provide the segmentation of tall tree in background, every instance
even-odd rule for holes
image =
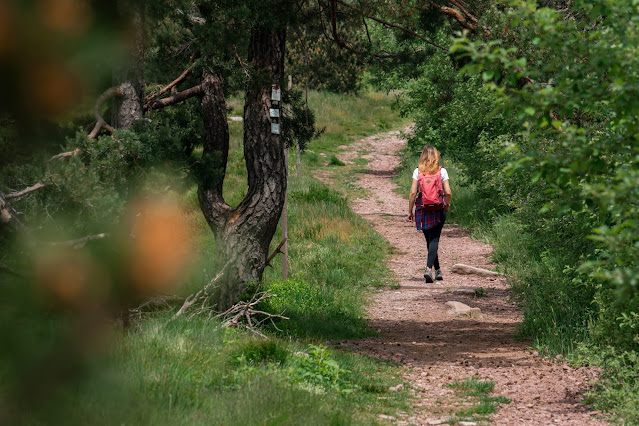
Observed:
[[[111,71],[117,84],[98,97],[94,110],[96,122],[87,140],[77,139],[68,152],[53,156],[59,159],[74,158],[81,171],[87,170],[109,149],[98,149],[102,144],[124,149],[118,142],[122,138],[137,138],[133,124],[140,121],[143,111],[150,119],[163,108],[184,104],[190,98],[199,98],[203,133],[203,153],[191,156],[194,140],[184,140],[188,162],[197,180],[200,207],[216,238],[216,256],[214,269],[220,272],[197,298],[216,303],[220,309],[237,301],[249,282],[261,280],[268,252],[285,199],[287,177],[284,156],[285,143],[281,135],[271,133],[271,86],[283,84],[285,51],[287,31],[314,26],[326,39],[345,51],[370,55],[379,59],[395,57],[415,50],[410,45],[402,46],[400,52],[388,52],[376,37],[383,39],[383,30],[395,31],[416,39],[434,49],[447,49],[419,34],[416,25],[423,10],[435,9],[450,15],[444,5],[413,3],[390,5],[378,1],[350,2],[327,0],[294,2],[285,0],[262,2],[253,1],[167,0],[152,2],[111,2],[107,16],[122,23],[129,43],[128,63]],[[246,161],[248,190],[245,199],[235,208],[224,200],[223,188],[229,149],[226,96],[239,90],[245,92],[244,127],[244,157]],[[178,75],[172,82],[153,90],[143,98],[144,80],[157,81],[167,75]],[[119,99],[111,114],[110,126],[102,116],[102,107],[110,96]],[[78,2],[88,16],[101,16],[105,5]],[[16,216],[3,196],[3,210],[8,218],[3,229],[15,229]],[[349,40],[345,28],[352,28],[358,24],[367,36]],[[133,132],[110,139],[99,136],[119,128]],[[459,14],[472,21],[464,2],[456,1]],[[155,139],[154,146],[143,148],[148,151],[165,142]],[[134,155],[129,164],[131,169],[138,167]],[[97,173],[95,182],[106,181]],[[378,32],[368,30],[371,25],[377,26]],[[149,41],[144,43],[145,30]],[[121,162],[115,155],[112,161]]]

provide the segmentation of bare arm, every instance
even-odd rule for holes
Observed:
[[[414,207],[417,194],[418,186],[418,181],[415,179],[413,179],[409,198],[408,220],[411,221],[414,219]]]
[[[445,180],[443,183],[443,188],[445,196],[446,209],[447,213],[449,211],[449,207],[451,203],[452,198],[452,194],[449,183],[449,180]]]

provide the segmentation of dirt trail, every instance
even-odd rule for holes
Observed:
[[[438,424],[449,419],[451,414],[461,408],[447,384],[473,376],[496,382],[493,395],[507,397],[513,402],[503,405],[491,417],[497,425],[593,425],[606,424],[592,409],[579,403],[581,394],[596,376],[596,372],[586,368],[573,369],[563,363],[543,359],[529,349],[530,342],[514,341],[513,334],[522,314],[511,300],[507,283],[504,278],[484,278],[451,274],[450,267],[457,262],[490,269],[490,246],[471,239],[466,231],[449,224],[444,226],[439,253],[445,280],[426,285],[423,278],[426,254],[423,234],[406,221],[408,202],[394,192],[393,172],[399,162],[398,151],[405,143],[397,131],[364,139],[352,146],[339,157],[346,162],[355,158],[358,152],[369,152],[362,157],[371,160],[357,185],[368,190],[369,196],[352,202],[355,211],[372,222],[376,230],[394,246],[394,255],[389,264],[400,286],[397,290],[388,289],[378,294],[368,310],[369,321],[380,333],[379,337],[349,342],[349,346],[356,345],[359,352],[399,362],[410,368],[405,380],[417,391],[417,406],[413,414],[397,413],[392,420],[402,424]],[[458,317],[447,313],[444,304],[448,301],[457,301],[482,310],[478,318]],[[485,289],[485,296],[477,298],[467,290],[479,287]]]

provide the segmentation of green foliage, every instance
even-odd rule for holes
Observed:
[[[306,151],[303,155],[305,177],[290,177],[289,218],[289,263],[292,280],[282,281],[277,257],[265,274],[263,286],[279,294],[264,307],[292,318],[276,324],[283,332],[264,327],[270,338],[262,340],[242,331],[222,328],[218,322],[200,318],[171,320],[173,311],[146,312],[129,334],[110,326],[106,334],[95,333],[101,344],[89,339],[82,351],[68,342],[78,342],[76,331],[86,329],[69,311],[42,305],[41,295],[25,285],[0,286],[2,308],[0,327],[3,345],[0,351],[0,419],[5,417],[4,406],[14,407],[20,421],[8,423],[85,423],[222,424],[374,424],[379,413],[408,409],[409,391],[388,393],[388,388],[401,382],[401,368],[358,354],[330,350],[317,341],[361,337],[369,334],[362,312],[371,288],[388,285],[388,273],[384,260],[389,250],[386,242],[362,219],[349,210],[347,197],[310,177],[314,172]],[[189,134],[189,125],[171,126],[158,111],[152,122],[133,132],[116,132],[114,139],[102,137],[90,143],[80,136],[68,142],[70,148],[83,144],[86,154],[73,159],[84,172],[97,176],[93,190],[98,201],[100,184],[121,203],[135,187],[145,188],[180,193],[187,209],[184,216],[195,231],[198,255],[194,263],[201,266],[190,284],[197,287],[213,272],[206,269],[216,244],[199,210],[196,188],[186,171],[198,157],[198,148],[188,157],[182,135]],[[331,109],[322,109],[320,124],[330,124],[324,112],[341,114],[344,126],[331,129],[348,135],[338,143],[346,143],[378,130],[372,123],[388,113],[389,97],[363,94],[360,108],[352,98],[311,92],[311,99],[331,100]],[[231,123],[231,149],[224,196],[238,201],[246,187],[240,125]],[[331,150],[336,139],[317,141],[321,149]],[[104,241],[108,256],[120,258],[122,254]],[[15,391],[34,398],[16,402]],[[386,119],[395,126],[402,122],[393,114]],[[29,310],[22,297],[38,305]],[[52,365],[65,367],[61,375]],[[100,249],[95,255],[108,258]],[[67,172],[63,164],[58,172]]]
[[[283,101],[282,136],[288,148],[298,146],[301,152],[306,151],[310,141],[320,136],[324,131],[324,129],[317,129],[315,113],[302,98],[302,92],[297,90],[286,90],[283,94],[282,103]]]
[[[494,413],[501,404],[507,404],[511,402],[508,398],[488,395],[494,390],[495,383],[491,381],[486,381],[480,380],[476,377],[470,377],[462,381],[456,381],[448,386],[457,392],[458,396],[469,401],[472,405],[457,412],[455,417],[451,419],[450,423],[456,423],[462,421],[467,421],[488,420],[488,418],[476,416],[483,416]]]
[[[237,348],[238,352],[233,354],[232,357],[233,361],[239,364],[261,364],[268,363],[283,364],[287,359],[289,354],[285,346],[279,341],[272,339],[268,339],[266,340],[251,340],[242,345]]]
[[[345,166],[345,163],[339,159],[339,158],[334,155],[332,155],[329,160],[329,161],[328,165],[333,166]]]
[[[634,94],[639,74],[627,71],[636,69],[634,50],[638,35],[627,30],[627,24],[614,17],[629,7],[625,2],[611,1],[577,2],[575,9],[580,19],[565,20],[556,10],[524,2],[517,3],[507,18],[545,57],[521,55],[520,50],[498,43],[481,46],[467,40],[460,40],[454,50],[466,52],[473,60],[470,70],[480,72],[500,96],[506,108],[514,108],[516,119],[523,129],[521,142],[510,148],[518,156],[509,163],[509,173],[516,174],[533,167],[535,171],[532,179],[545,181],[547,194],[558,194],[562,201],[549,197],[545,204],[545,211],[553,211],[581,225],[582,233],[592,235],[596,250],[584,253],[581,269],[597,281],[590,282],[598,294],[596,301],[604,318],[603,323],[617,322],[617,332],[610,334],[611,328],[605,326],[601,333],[595,328],[595,336],[603,341],[636,348],[636,342],[631,332],[622,340],[623,329],[633,328],[631,314],[637,306],[639,277],[636,266],[639,250],[636,203],[639,162],[636,140],[639,130],[639,122],[635,113],[638,100]],[[525,76],[538,83],[519,87],[519,81]],[[637,5],[631,5],[631,22],[638,20]],[[614,287],[619,298],[616,304],[608,294]]]
[[[347,378],[350,372],[340,367],[337,361],[331,358],[332,352],[322,346],[310,345],[308,353],[295,353],[297,364],[293,371],[293,377],[296,382],[304,382],[316,387],[328,390],[332,390],[347,394],[353,391],[352,387],[349,383]]]
[[[589,403],[595,403],[600,410],[615,413],[616,420],[623,419],[628,424],[635,424],[639,418],[639,411],[636,403],[639,398],[639,356],[637,352],[621,351],[613,347],[600,348],[597,352],[591,352],[587,355],[590,361],[603,368],[603,377],[588,394]]]
[[[362,75],[364,71],[363,58],[337,46],[334,42],[326,39],[319,28],[307,27],[294,31],[289,38],[286,62],[286,73],[292,75],[294,83],[301,86],[303,85],[316,90],[325,90],[330,92],[354,94],[360,92]],[[357,35],[352,30],[349,35]]]
[[[336,192],[332,190],[327,186],[319,183],[311,183],[308,189],[304,191],[290,191],[289,197],[293,200],[297,200],[309,203],[326,203],[344,207],[347,205],[347,199]]]
[[[494,388],[495,383],[491,381],[485,381],[479,380],[475,377],[469,377],[462,382],[456,381],[449,385],[452,389],[463,391],[465,395],[472,396],[478,396],[492,392]]]
[[[637,85],[637,33],[629,30],[639,20],[639,3],[616,0],[573,1],[569,6],[551,1],[539,5],[526,1],[505,2],[487,10],[481,19],[492,29],[489,41],[471,34],[453,40],[452,56],[434,56],[419,66],[408,64],[403,69],[420,71],[402,82],[393,72],[386,75],[386,81],[406,94],[398,103],[403,112],[416,117],[416,131],[406,151],[400,177],[409,182],[409,171],[415,167],[418,151],[427,143],[437,146],[449,161],[453,198],[450,219],[475,229],[476,234],[494,245],[494,256],[510,277],[525,313],[521,329],[537,346],[552,353],[571,353],[579,342],[586,342],[595,354],[600,346],[614,347],[618,357],[630,359],[638,349],[639,227],[638,184],[639,156],[637,140],[639,133]],[[608,379],[598,392],[606,401],[606,408],[626,411],[634,394],[621,380],[623,368],[612,362],[606,364]]]

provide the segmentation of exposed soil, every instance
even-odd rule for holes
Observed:
[[[378,337],[342,343],[362,353],[396,361],[410,368],[404,378],[415,391],[417,403],[413,414],[399,413],[381,418],[403,424],[440,424],[461,408],[461,401],[447,385],[472,376],[496,382],[492,395],[508,397],[513,402],[503,405],[490,417],[497,425],[592,425],[607,424],[592,408],[581,403],[583,393],[597,377],[597,371],[587,368],[573,369],[561,361],[542,358],[530,348],[530,342],[515,340],[514,334],[523,314],[512,300],[507,279],[457,275],[450,272],[452,264],[461,263],[484,268],[494,268],[490,260],[491,246],[470,238],[468,232],[454,225],[445,224],[438,252],[445,280],[426,285],[423,278],[426,256],[426,246],[423,234],[407,221],[408,201],[395,192],[396,185],[391,181],[399,161],[398,150],[406,143],[398,131],[367,138],[351,146],[339,157],[343,162],[352,161],[361,152],[369,152],[362,157],[371,160],[357,184],[368,191],[366,198],[352,200],[353,210],[373,223],[376,230],[392,244],[395,253],[388,264],[399,285],[399,289],[388,289],[377,294],[368,310],[369,323],[380,333]],[[481,315],[474,318],[448,314],[444,304],[448,301],[456,301],[481,309]],[[484,288],[484,296],[476,298],[472,289]],[[329,175],[321,177],[330,183]]]

